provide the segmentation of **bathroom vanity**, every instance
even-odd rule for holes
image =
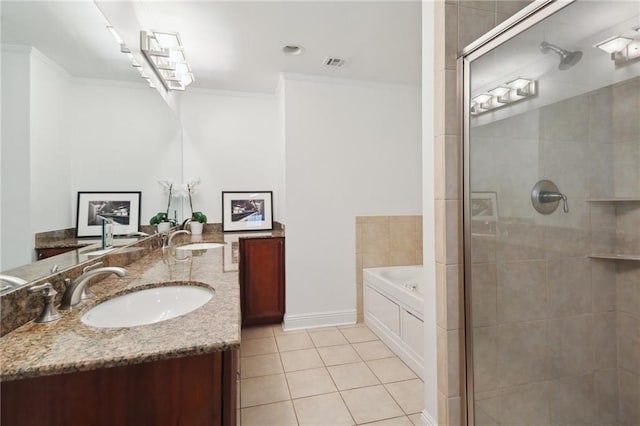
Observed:
[[[14,425],[100,425],[135,424],[172,425],[236,425],[238,353],[240,341],[240,294],[237,271],[224,271],[222,248],[188,251],[158,248],[156,237],[151,237],[138,246],[122,248],[98,259],[111,266],[124,266],[129,274],[122,278],[110,276],[91,285],[95,298],[68,312],[58,321],[47,323],[28,322],[0,338],[1,424]],[[172,319],[140,326],[116,328],[96,328],[83,323],[82,318],[88,310],[104,301],[125,293],[167,285],[208,287],[214,296],[197,310]],[[221,233],[202,236],[200,242],[221,242]],[[129,253],[146,253],[131,263],[120,263]],[[191,237],[182,235],[174,240],[179,245],[192,242]],[[52,282],[59,291],[64,272]]]

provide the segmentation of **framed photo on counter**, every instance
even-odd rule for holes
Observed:
[[[222,191],[222,206],[223,232],[238,231],[248,231],[273,230],[273,216],[272,191],[239,191],[235,192],[227,191]]]
[[[114,235],[125,235],[139,230],[140,220],[140,213],[141,191],[135,192],[78,192],[77,200],[76,223],[76,233],[77,237],[101,237],[102,233],[102,222],[104,218],[114,224],[113,231]]]

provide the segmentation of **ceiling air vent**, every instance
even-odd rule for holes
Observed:
[[[341,67],[346,63],[345,59],[337,57],[326,57],[323,62],[325,66],[332,67]]]

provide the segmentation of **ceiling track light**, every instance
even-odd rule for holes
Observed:
[[[511,104],[526,99],[533,97],[537,95],[537,81],[523,78],[518,78],[505,84],[489,90],[485,93],[479,94],[471,99],[470,113],[473,117]]]
[[[194,79],[190,66],[187,62],[185,57],[181,40],[178,32],[171,32],[151,30],[151,31],[140,31],[140,48],[145,58],[151,66],[167,91],[175,90],[184,91],[188,85],[192,83]]]

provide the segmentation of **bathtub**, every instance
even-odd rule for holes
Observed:
[[[423,378],[424,335],[423,330],[423,313],[424,299],[422,293],[422,265],[405,266],[374,268],[367,268],[363,270],[364,286],[364,314],[365,322],[369,328],[421,378]]]

